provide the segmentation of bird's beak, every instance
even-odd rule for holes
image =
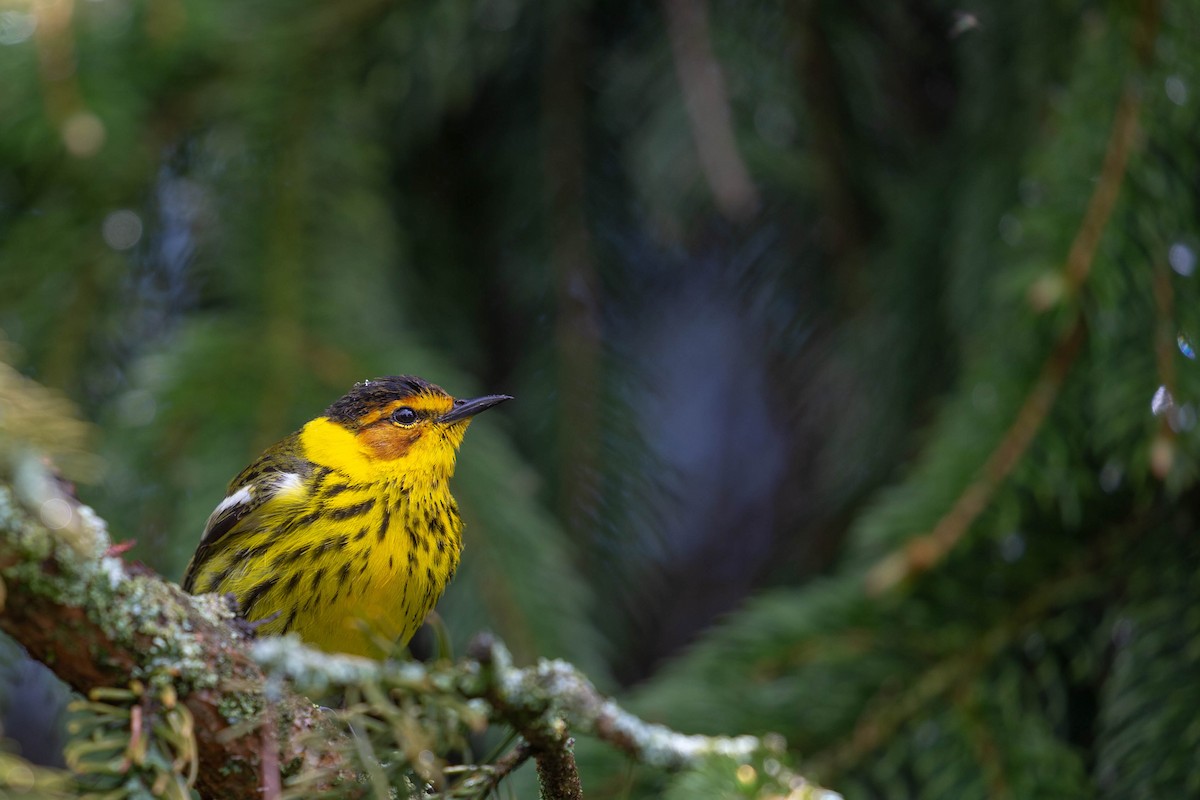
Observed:
[[[438,420],[442,423],[452,423],[467,419],[487,409],[514,398],[506,395],[489,395],[470,399],[458,399],[454,401],[454,405],[451,410],[442,415]]]

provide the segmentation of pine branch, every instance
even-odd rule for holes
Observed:
[[[871,594],[879,594],[918,574],[934,567],[957,545],[975,520],[987,507],[999,486],[1021,460],[1053,406],[1086,337],[1085,322],[1081,312],[1059,340],[1025,399],[1014,421],[987,460],[979,477],[971,483],[929,533],[911,540],[873,566],[866,577],[866,587]]]
[[[877,595],[938,564],[960,541],[980,514],[987,508],[997,489],[1018,465],[1049,414],[1087,335],[1083,306],[1075,302],[1069,323],[1058,339],[1012,423],[986,461],[979,475],[964,491],[928,534],[910,540],[902,547],[880,560],[869,572],[865,581],[869,592]],[[1142,95],[1136,77],[1130,77],[1118,100],[1101,171],[1067,256],[1062,273],[1034,283],[1029,294],[1030,304],[1038,311],[1046,311],[1065,298],[1077,295],[1090,273],[1103,234],[1115,207],[1137,136]],[[1160,9],[1156,0],[1144,0],[1132,47],[1144,67],[1151,55],[1147,44],[1157,26]]]
[[[1035,588],[1001,621],[980,633],[971,645],[931,664],[929,668],[900,687],[890,685],[882,687],[845,741],[814,755],[811,762],[823,776],[844,774],[896,735],[901,726],[929,710],[944,705],[947,698],[969,691],[980,674],[1017,640],[1047,618],[1052,609],[1092,600],[1107,588],[1097,574],[1120,557],[1120,543],[1130,538],[1132,524],[1123,526]]]

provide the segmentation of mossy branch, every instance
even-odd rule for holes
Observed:
[[[85,695],[106,687],[124,687],[136,682],[178,693],[178,700],[190,715],[200,766],[195,785],[205,797],[258,798],[261,782],[262,738],[257,726],[230,736],[233,726],[256,718],[268,702],[266,676],[247,653],[248,641],[230,622],[234,615],[220,597],[193,598],[147,570],[131,567],[109,553],[110,545],[104,524],[53,480],[36,456],[24,455],[9,463],[0,485],[0,580],[4,588],[0,627],[63,680]],[[305,698],[292,692],[280,692],[269,699],[276,712],[280,760],[295,770],[304,764],[319,766],[326,775],[346,772],[334,748],[319,752],[297,747],[300,735],[317,730],[334,741],[343,735]]]
[[[429,707],[453,703],[467,724],[472,714],[485,714],[489,721],[509,725],[523,738],[515,750],[495,765],[432,770],[421,776],[436,797],[478,797],[493,789],[495,772],[509,770],[507,762],[535,758],[543,797],[562,800],[584,796],[573,754],[573,735],[590,735],[616,747],[641,764],[668,771],[690,770],[716,758],[742,764],[779,754],[783,743],[750,736],[734,737],[687,735],[639,719],[599,693],[585,675],[563,660],[542,660],[529,667],[516,667],[504,645],[488,633],[474,639],[464,661],[431,665],[377,661],[351,656],[325,654],[309,649],[294,637],[276,637],[259,641],[253,646],[253,655],[269,674],[285,679],[302,690],[319,694],[338,688],[395,699],[407,695],[420,697]],[[837,798],[836,794],[800,780],[800,797]],[[373,715],[386,717],[389,711],[376,705],[369,710]],[[449,785],[450,772],[467,777],[456,785]],[[359,728],[364,719],[350,714],[347,723]],[[300,777],[300,787],[320,775],[311,774]]]
[[[506,648],[492,636],[483,633],[472,642],[470,653],[477,663],[482,686],[464,687],[489,700],[493,706],[504,710],[509,722],[517,722],[523,717],[561,717],[576,732],[589,734],[609,743],[645,765],[668,770],[678,770],[693,766],[701,760],[713,756],[747,758],[766,748],[758,738],[753,736],[719,737],[680,734],[663,726],[642,721],[599,693],[588,678],[570,664],[560,660],[542,660],[531,668],[515,669]],[[515,726],[529,739],[529,735],[519,726]]]

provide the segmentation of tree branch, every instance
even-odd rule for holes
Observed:
[[[590,681],[572,665],[560,660],[541,660],[533,667],[522,669],[513,668],[509,654],[502,644],[487,634],[482,634],[472,643],[469,654],[479,662],[490,685],[484,693],[493,693],[502,707],[525,712],[560,714],[575,731],[592,735],[626,753],[641,763],[666,770],[678,770],[693,766],[700,760],[712,756],[746,758],[764,749],[762,742],[754,736],[720,737],[681,734],[663,726],[644,722],[599,693]]]
[[[573,666],[561,660],[542,660],[527,668],[515,667],[505,646],[489,634],[481,634],[471,643],[465,662],[429,666],[416,663],[378,662],[353,656],[325,654],[307,648],[295,637],[275,637],[254,643],[253,656],[268,672],[294,682],[300,689],[326,690],[335,685],[376,685],[388,690],[431,696],[437,694],[486,701],[493,721],[509,724],[524,738],[537,762],[545,798],[582,798],[569,732],[593,735],[649,766],[671,771],[693,768],[709,757],[727,757],[744,762],[771,749],[754,736],[731,737],[687,735],[639,719],[602,694]]]
[[[229,624],[234,614],[220,597],[192,598],[146,569],[130,567],[106,553],[110,542],[102,521],[63,490],[34,455],[18,456],[15,467],[0,463],[0,472],[9,471],[17,477],[0,485],[0,576],[5,592],[0,627],[75,689],[85,694],[99,687],[125,687],[133,679],[149,684],[172,686],[194,721],[194,733],[201,768],[195,785],[205,797],[259,798],[263,738],[257,727],[240,732],[233,726],[258,716],[268,703],[265,676],[247,653],[245,637]],[[337,750],[313,751],[297,747],[298,737],[316,729],[335,740],[342,736],[305,697],[283,690],[269,698],[278,720],[279,762],[294,771],[307,764],[333,776],[351,774],[337,757]],[[40,520],[26,509],[38,509]]]
[[[524,737],[535,760],[543,797],[549,800],[582,800],[583,792],[573,752],[574,741],[569,737],[566,722],[550,711],[550,707],[539,699],[530,702],[530,695],[513,690],[524,683],[513,673],[510,655],[492,636],[483,633],[472,642],[468,655],[476,659],[483,682],[481,689],[475,688],[491,705],[499,717],[508,722]]]
[[[1017,466],[1051,411],[1067,375],[1087,336],[1084,308],[1076,304],[1071,320],[1051,351],[1012,424],[984,464],[980,472],[928,534],[913,539],[879,561],[866,575],[867,592],[877,595],[936,565],[954,548],[991,501],[998,488]],[[1045,311],[1062,299],[1077,294],[1088,277],[1102,237],[1114,210],[1136,139],[1141,106],[1141,89],[1137,77],[1129,78],[1118,100],[1101,170],[1067,256],[1062,273],[1033,284],[1029,299],[1035,311]],[[1133,37],[1133,49],[1143,67],[1151,56],[1146,42],[1152,40],[1159,12],[1157,0],[1144,0],[1138,26]]]

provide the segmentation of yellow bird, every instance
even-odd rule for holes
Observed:
[[[463,524],[449,486],[459,447],[473,415],[512,398],[503,394],[455,400],[441,388],[415,376],[391,376],[359,383],[318,417],[266,451],[230,483],[227,496],[212,513],[183,580],[183,589],[193,593],[233,593],[244,618],[261,621],[260,634],[298,633],[307,642],[326,651],[381,657],[388,643],[407,643],[436,603],[456,571],[461,553]]]

